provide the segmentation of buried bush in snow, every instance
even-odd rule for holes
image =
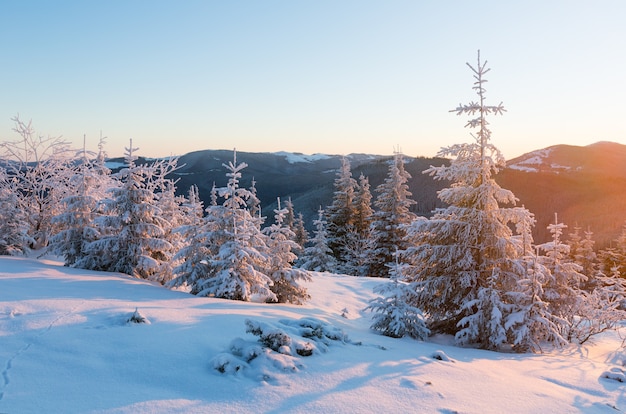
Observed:
[[[623,369],[617,367],[613,367],[615,368],[612,368],[608,371],[606,371],[601,374],[600,378],[603,378],[615,381],[622,383],[626,382],[626,374]]]
[[[213,358],[211,363],[213,368],[221,373],[235,374],[244,371],[246,376],[262,381],[275,379],[271,372],[295,372],[303,367],[298,361],[299,357],[308,357],[315,353],[326,352],[332,341],[348,342],[347,337],[343,331],[333,326],[313,318],[304,318],[299,320],[284,319],[279,321],[278,325],[246,319],[246,332],[258,336],[259,340],[255,342],[239,338],[234,339],[230,344],[228,352],[220,354]]]
[[[127,323],[134,323],[139,324],[141,323],[150,324],[149,320],[143,315],[138,311],[138,308],[136,308],[132,315],[127,319]]]

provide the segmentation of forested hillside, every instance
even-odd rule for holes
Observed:
[[[537,224],[533,232],[537,241],[545,241],[551,238],[546,227],[552,220],[555,212],[571,229],[578,224],[583,230],[592,229],[598,248],[608,247],[619,235],[626,220],[626,146],[615,143],[601,142],[584,147],[564,145],[537,150],[508,161],[507,166],[497,175],[497,180],[503,187],[511,189],[522,204],[535,214]],[[241,185],[249,187],[254,177],[264,214],[270,213],[276,206],[276,197],[291,198],[296,210],[303,213],[307,228],[311,230],[319,207],[329,205],[332,199],[334,174],[341,164],[341,155],[309,155],[282,153],[256,153],[238,152],[238,158],[249,165]],[[225,179],[222,164],[232,157],[232,150],[205,150],[183,155],[180,159],[181,168],[176,172],[179,193],[184,193],[192,185],[198,185],[201,199],[208,203],[212,184],[222,185]],[[421,216],[430,217],[434,208],[444,205],[437,198],[437,191],[445,187],[445,183],[432,180],[428,175],[421,173],[431,165],[440,165],[448,163],[447,159],[405,156],[405,167],[412,177],[408,184],[416,204],[411,210]],[[354,176],[364,173],[373,188],[383,182],[391,156],[349,154]]]

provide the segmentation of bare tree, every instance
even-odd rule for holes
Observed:
[[[0,185],[17,196],[17,202],[20,209],[24,212],[28,227],[31,248],[38,249],[46,246],[49,238],[53,232],[51,218],[59,212],[60,202],[68,193],[70,189],[68,182],[72,168],[72,151],[68,142],[59,137],[44,136],[38,135],[32,125],[32,121],[24,122],[17,116],[11,119],[15,122],[14,130],[19,136],[19,140],[0,142],[0,157],[2,157],[7,179],[2,181]]]

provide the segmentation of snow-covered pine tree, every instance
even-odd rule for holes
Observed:
[[[315,227],[313,239],[310,240],[311,245],[305,248],[304,253],[298,262],[301,269],[320,272],[332,272],[336,271],[336,262],[328,243],[326,228],[327,223],[324,219],[324,211],[320,206],[317,219],[313,221]]]
[[[415,220],[407,229],[407,241],[411,244],[403,253],[403,258],[411,265],[406,267],[405,274],[417,296],[415,306],[428,315],[430,327],[433,332],[455,333],[457,341],[489,349],[498,349],[502,344],[502,333],[509,312],[507,292],[513,291],[522,269],[518,262],[523,250],[521,240],[515,237],[510,225],[529,219],[530,212],[524,208],[505,206],[515,204],[516,199],[512,192],[499,187],[493,177],[504,165],[504,157],[492,143],[487,116],[502,114],[505,110],[502,104],[490,106],[485,103],[486,62],[481,62],[479,52],[477,66],[468,65],[474,74],[474,85],[479,101],[459,106],[452,112],[474,116],[465,126],[477,129],[474,142],[443,148],[437,156],[452,159],[449,166],[431,167],[425,171],[435,179],[452,182],[451,186],[438,192],[438,198],[449,207],[437,209],[432,218]]]
[[[185,280],[191,288],[192,293],[202,296],[213,296],[227,299],[247,301],[254,299],[266,301],[276,301],[276,295],[271,291],[272,279],[264,273],[268,267],[269,253],[266,243],[266,238],[261,232],[256,220],[251,215],[247,207],[247,201],[251,196],[250,190],[239,187],[241,171],[247,167],[246,163],[237,163],[235,151],[233,161],[222,165],[227,169],[228,185],[218,193],[225,199],[221,206],[211,206],[207,209],[206,226],[204,233],[210,250],[202,265],[206,270],[197,273],[196,277]],[[184,279],[178,277],[174,283],[183,283]]]
[[[402,271],[396,251],[395,255],[395,263],[390,264],[390,281],[377,285],[373,291],[381,296],[371,300],[366,310],[373,312],[371,329],[378,331],[384,335],[396,338],[407,336],[422,340],[427,338],[430,332],[426,325],[425,317],[421,310],[413,305],[417,300],[415,291],[407,284],[402,281]]]
[[[288,227],[291,231],[295,233],[295,223],[296,217],[294,209],[294,205],[290,197],[289,196],[285,203],[285,207],[286,211],[284,219],[284,225]]]
[[[622,227],[620,235],[611,244],[611,246],[604,249],[599,252],[599,266],[602,273],[606,275],[614,273],[615,268],[622,277],[626,277],[626,222]]]
[[[510,345],[517,352],[542,352],[542,345],[549,344],[559,347],[568,343],[561,335],[559,328],[563,321],[549,312],[549,305],[546,301],[543,288],[544,284],[551,276],[550,271],[540,263],[537,257],[537,250],[533,245],[532,232],[535,222],[533,215],[529,213],[523,220],[516,223],[516,229],[519,236],[514,236],[520,243],[521,258],[517,261],[520,277],[510,291],[504,294],[511,306],[505,321],[505,327]]]
[[[405,227],[415,219],[416,215],[410,211],[411,206],[417,203],[409,197],[412,196],[407,183],[411,176],[404,168],[404,156],[400,151],[396,151],[389,165],[388,175],[384,182],[375,189],[378,195],[374,204],[377,210],[373,215],[373,220],[371,226],[372,247],[369,252],[369,276],[382,277],[389,277],[389,268],[388,264],[393,263],[393,255],[396,250],[405,250],[408,245],[405,239],[406,233]]]
[[[550,313],[565,322],[560,328],[562,336],[571,341],[574,334],[572,330],[579,312],[585,301],[585,295],[581,287],[586,282],[587,277],[581,273],[582,267],[569,259],[570,246],[562,242],[561,238],[566,225],[558,222],[558,217],[555,212],[555,223],[548,225],[548,229],[552,235],[552,241],[537,246],[546,255],[538,257],[539,262],[549,270],[550,276],[544,283],[545,298],[549,305]]]
[[[25,254],[28,249],[29,242],[28,233],[28,226],[23,212],[18,203],[18,196],[8,188],[0,185],[0,255],[10,255],[12,256]],[[0,169],[0,180],[5,181],[6,177]]]
[[[573,227],[573,231],[568,234],[568,238],[567,243],[570,247],[569,252],[569,256],[572,261],[576,261],[577,256],[579,256],[579,250],[580,252],[582,238],[581,233],[581,227],[577,224]]]
[[[354,212],[353,227],[355,232],[360,236],[365,238],[370,236],[371,226],[374,212],[372,208],[372,195],[370,189],[369,178],[360,173],[358,184],[353,203],[354,203]]]
[[[593,238],[593,232],[588,228],[584,233],[584,237],[580,242],[580,246],[576,255],[574,261],[581,266],[582,270],[581,273],[585,275],[588,279],[585,287],[590,288],[595,285],[594,280],[598,273],[597,255],[594,248],[595,242]]]
[[[163,165],[139,166],[135,164],[137,148],[133,148],[131,139],[130,145],[125,152],[126,167],[117,174],[122,186],[111,189],[111,198],[105,201],[105,215],[98,218],[99,224],[103,230],[103,237],[90,243],[86,249],[87,255],[76,263],[76,267],[125,273],[137,277],[161,281],[167,279],[160,273],[163,269],[163,258],[168,258],[173,247],[165,238],[165,229],[169,225],[155,199],[153,178],[165,176],[170,171],[160,171]],[[174,162],[169,164],[175,166]]]
[[[272,280],[273,284],[271,289],[279,303],[284,303],[301,304],[310,298],[306,288],[300,285],[300,282],[312,280],[309,273],[302,269],[292,267],[292,263],[298,258],[292,251],[299,247],[294,240],[295,236],[294,232],[283,222],[289,210],[285,208],[281,209],[280,198],[277,201],[278,208],[274,210],[275,216],[275,223],[264,229],[264,232],[267,236],[267,245],[269,252],[267,274]]]
[[[515,306],[515,310],[508,315],[505,326],[509,334],[512,347],[516,352],[543,352],[542,344],[550,344],[558,347],[565,346],[568,342],[561,334],[560,326],[565,322],[561,319],[552,315],[549,309],[549,305],[546,301],[543,286],[551,276],[550,271],[537,260],[537,254],[532,252],[524,257],[522,262],[525,266],[525,277],[520,278],[514,291],[508,294]]]
[[[161,216],[168,219],[162,222],[163,234],[162,238],[170,244],[172,248],[156,250],[151,256],[160,262],[160,268],[156,281],[164,284],[174,277],[173,269],[177,264],[174,258],[175,254],[185,245],[185,241],[176,229],[185,224],[188,218],[184,214],[183,204],[186,202],[185,197],[176,195],[176,181],[162,177],[158,181],[158,186],[155,190],[155,200],[161,212]]]
[[[216,237],[220,232],[216,218],[225,215],[216,213],[223,210],[223,206],[217,206],[217,190],[214,183],[212,191],[215,195],[215,205],[211,205],[206,209],[209,214],[204,217],[204,210],[197,186],[193,185],[189,188],[187,200],[183,205],[184,224],[173,230],[180,235],[183,241],[183,245],[174,256],[173,260],[176,264],[173,270],[174,278],[167,283],[167,287],[188,287],[192,293],[197,294],[200,285],[208,276],[208,267],[207,258],[217,253],[220,244]]]
[[[371,205],[372,196],[370,190],[370,186],[368,178],[361,174],[353,202],[354,206],[354,219],[352,224],[347,227],[346,242],[344,246],[345,262],[341,269],[343,273],[359,276],[367,276],[369,271],[370,255],[373,245],[373,241],[371,235],[371,225],[373,218],[373,211]]]
[[[246,202],[249,210],[252,217],[261,217],[261,204],[260,200],[257,195],[256,182],[253,176],[251,183],[251,185],[249,189],[250,195]]]
[[[76,161],[77,165],[75,172],[69,179],[70,187],[74,188],[74,193],[66,197],[61,201],[64,208],[60,213],[52,218],[51,222],[57,230],[56,234],[52,236],[49,247],[50,251],[63,257],[65,266],[73,267],[87,255],[86,251],[87,245],[101,237],[95,222],[95,218],[98,212],[98,205],[111,183],[110,172],[96,154],[89,153],[86,148],[86,142],[83,142],[83,151],[80,151]],[[99,146],[102,154],[103,137],[101,138]]]
[[[294,240],[298,246],[293,252],[299,257],[304,253],[304,249],[309,240],[309,234],[305,227],[304,217],[302,213],[298,213],[298,214],[294,222]]]
[[[544,252],[544,256],[539,256],[539,262],[545,266],[550,272],[550,276],[544,283],[545,298],[549,305],[550,313],[564,321],[560,327],[562,336],[570,342],[576,335],[575,330],[576,320],[585,304],[587,295],[581,288],[588,278],[581,273],[582,267],[569,259],[570,246],[562,242],[561,238],[566,225],[558,222],[558,216],[554,212],[554,223],[547,226],[553,239],[536,247]]]
[[[352,176],[350,163],[347,157],[342,157],[341,166],[337,173],[337,177],[334,182],[335,191],[332,204],[326,208],[326,212],[328,245],[340,267],[346,262],[344,247],[347,241],[348,228],[353,224],[355,215],[354,204],[355,193],[357,186],[357,182]]]

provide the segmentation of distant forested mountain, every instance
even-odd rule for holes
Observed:
[[[607,142],[599,142],[588,146],[559,145],[531,152],[507,162],[507,167],[496,176],[496,181],[503,187],[513,191],[523,205],[533,212],[537,221],[534,240],[539,243],[548,240],[549,236],[546,226],[553,222],[556,211],[560,220],[569,226],[566,235],[576,224],[584,230],[590,227],[599,248],[606,247],[618,236],[626,219],[626,145]],[[264,215],[272,218],[277,196],[284,200],[291,197],[296,212],[302,212],[309,230],[320,206],[324,208],[332,202],[336,173],[341,164],[341,156],[320,154],[308,155],[293,153],[259,153],[237,152],[237,160],[249,164],[243,171],[241,186],[248,188],[254,179]],[[221,165],[233,160],[233,150],[202,150],[181,156],[178,164],[183,166],[176,171],[178,192],[184,194],[193,183],[198,186],[202,200],[208,205],[213,182],[218,188],[226,184],[226,169]],[[408,185],[417,203],[412,212],[429,218],[434,208],[441,206],[436,192],[447,186],[446,182],[437,182],[421,172],[430,166],[449,163],[446,159],[405,157],[405,169],[413,176]],[[361,173],[368,177],[375,198],[375,189],[386,177],[391,156],[352,154],[346,156],[350,161],[353,177],[357,179]]]

